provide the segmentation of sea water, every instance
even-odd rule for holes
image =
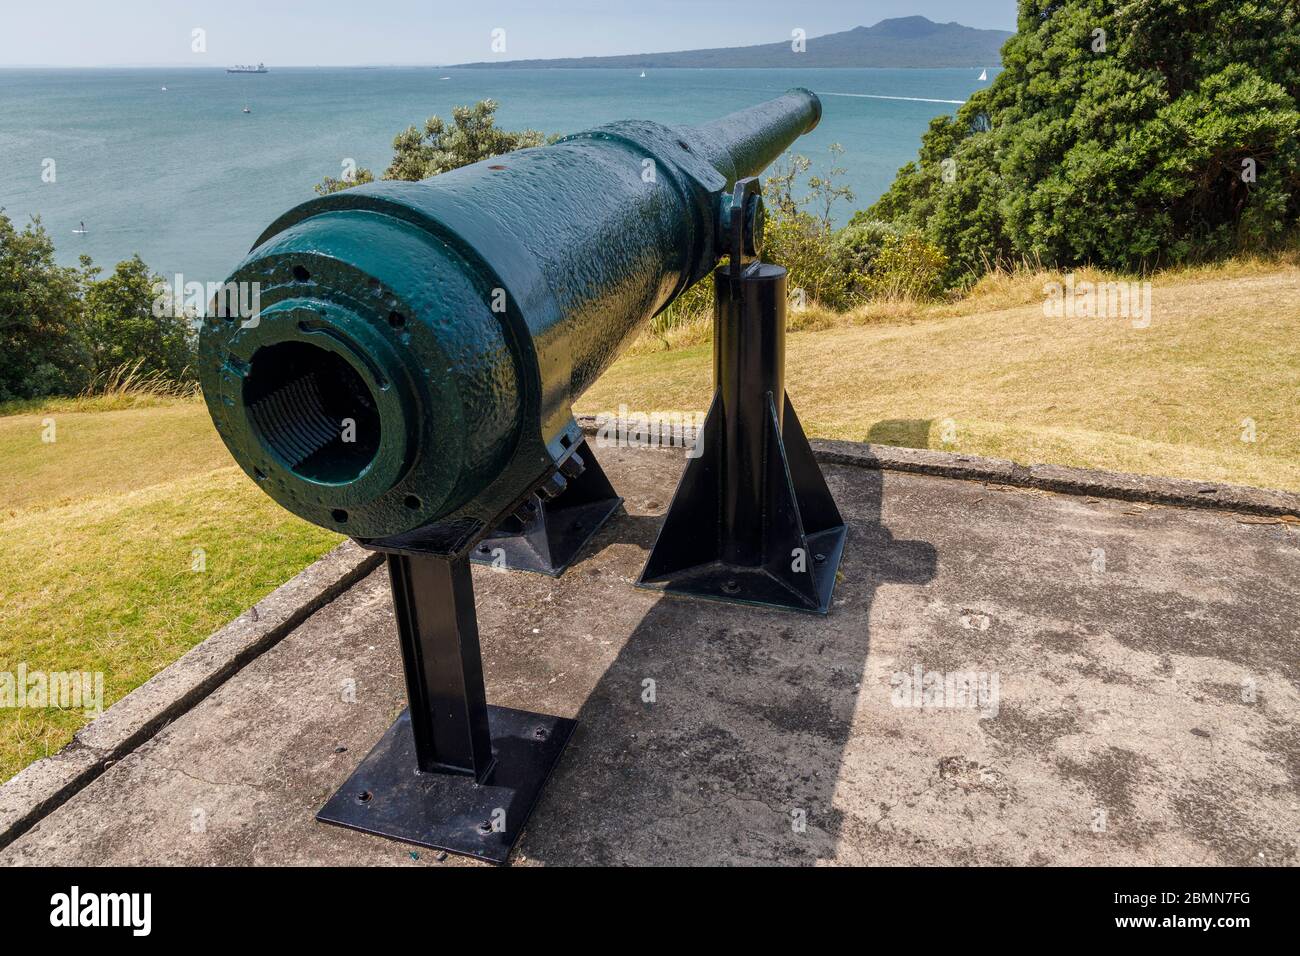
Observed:
[[[222,280],[276,215],[313,196],[312,187],[326,176],[340,177],[349,160],[380,175],[391,159],[393,135],[435,113],[449,120],[452,106],[489,98],[499,101],[498,124],[564,134],[618,119],[641,118],[670,123],[702,123],[803,85],[823,95],[824,117],[818,129],[798,141],[794,149],[814,160],[814,172],[826,173],[831,142],[845,147],[837,163],[857,198],[834,212],[839,223],[886,191],[899,167],[915,158],[922,135],[933,116],[954,111],[981,84],[978,69],[651,69],[643,79],[639,69],[540,70],[411,68],[274,68],[264,75],[237,75],[211,69],[0,70],[0,206],[18,227],[38,215],[54,239],[60,261],[72,265],[84,253],[106,268],[137,253],[157,272],[202,282]]]

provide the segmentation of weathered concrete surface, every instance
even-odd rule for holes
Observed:
[[[681,469],[677,453],[612,449],[599,452],[629,511],[602,530],[584,561],[559,580],[475,568],[488,695],[494,703],[578,717],[581,723],[521,842],[517,860],[562,863],[1300,863],[1300,607],[1300,531],[1284,523],[1248,523],[1223,513],[1059,495],[1036,490],[839,465],[827,466],[828,481],[852,527],[841,582],[830,618],[677,600],[632,588]],[[380,571],[328,605],[2,851],[2,863],[417,863],[410,847],[315,823],[312,816],[402,709],[404,694],[386,582]],[[896,706],[894,675],[915,669],[996,675],[999,695],[981,709]],[[655,703],[643,702],[645,680],[654,680]],[[791,825],[794,810],[807,816],[803,833]]]

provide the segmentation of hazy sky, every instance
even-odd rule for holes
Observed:
[[[270,65],[447,64],[477,60],[635,53],[741,45],[789,39],[791,29],[802,28],[810,38],[893,17],[919,14],[941,22],[953,20],[973,27],[1015,29],[1015,0],[764,0],[732,4],[704,0],[571,0],[495,2],[488,0],[58,0],[5,0],[0,16],[0,66],[224,65],[262,61]],[[495,28],[505,29],[506,55],[491,52],[491,35]],[[192,30],[205,30],[206,53],[192,52]]]

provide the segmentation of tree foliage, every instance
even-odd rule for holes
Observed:
[[[138,256],[118,264],[111,276],[102,280],[88,257],[80,257],[80,269],[57,265],[53,241],[37,218],[19,231],[0,210],[0,401],[76,394],[128,363],[137,375],[177,383],[188,381],[195,349],[190,317],[154,308],[161,277],[152,275]]]
[[[387,180],[417,181],[489,158],[527,147],[539,146],[555,139],[535,130],[507,131],[496,126],[495,116],[499,103],[487,98],[470,106],[454,106],[450,125],[437,115],[428,118],[423,127],[413,125],[396,136],[393,144],[394,156],[382,178]],[[352,179],[327,178],[315,187],[317,194],[326,195],[374,180],[372,170],[360,168]]]
[[[384,175],[385,179],[416,181],[518,149],[543,145],[547,138],[537,130],[506,131],[495,126],[495,114],[499,104],[489,98],[470,106],[453,107],[451,126],[435,115],[426,120],[423,130],[413,125],[394,139],[395,157]]]
[[[152,274],[146,264],[137,255],[118,264],[109,278],[88,282],[84,294],[83,330],[93,376],[101,377],[125,365],[138,363],[140,373],[159,375],[173,383],[193,380],[192,362],[195,352],[195,335],[193,319],[166,301],[167,308],[155,308],[161,278]]]
[[[76,392],[88,382],[87,355],[79,332],[82,272],[56,264],[54,244],[37,218],[20,231],[15,230],[10,220],[0,211],[0,401],[40,397],[52,394]]]
[[[775,163],[765,180],[764,200],[767,211],[763,257],[789,270],[789,287],[807,300],[833,308],[849,306],[851,280],[836,252],[833,213],[836,202],[854,200],[852,190],[836,181],[846,172],[832,164],[844,150],[838,143],[830,146],[832,166],[824,176],[808,176],[805,190],[797,188],[798,180],[812,168],[812,160],[799,154]]]
[[[320,195],[327,195],[345,190],[351,187],[374,181],[373,172],[367,168],[359,168],[349,177],[327,177],[313,188]]]
[[[1146,269],[1261,247],[1286,237],[1300,215],[1300,9],[1292,0],[1019,0],[1019,31],[1003,47],[1004,71],[951,116],[932,120],[917,159],[903,168],[889,191],[870,209],[870,216],[921,231],[948,255],[950,280],[981,270],[993,261],[1026,259],[1068,265],[1088,262],[1117,269]]]

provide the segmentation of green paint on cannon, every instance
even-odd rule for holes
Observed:
[[[377,182],[309,201],[285,213],[266,230],[228,281],[259,284],[261,311],[253,318],[209,316],[200,335],[201,382],[214,423],[238,463],[277,502],[308,521],[361,539],[416,540],[450,552],[473,539],[525,498],[581,438],[570,406],[661,309],[711,270],[726,251],[719,213],[735,180],[758,174],[821,118],[817,96],[801,89],[700,127],[676,127],[645,121],[620,122],[455,170],[421,182]]]

